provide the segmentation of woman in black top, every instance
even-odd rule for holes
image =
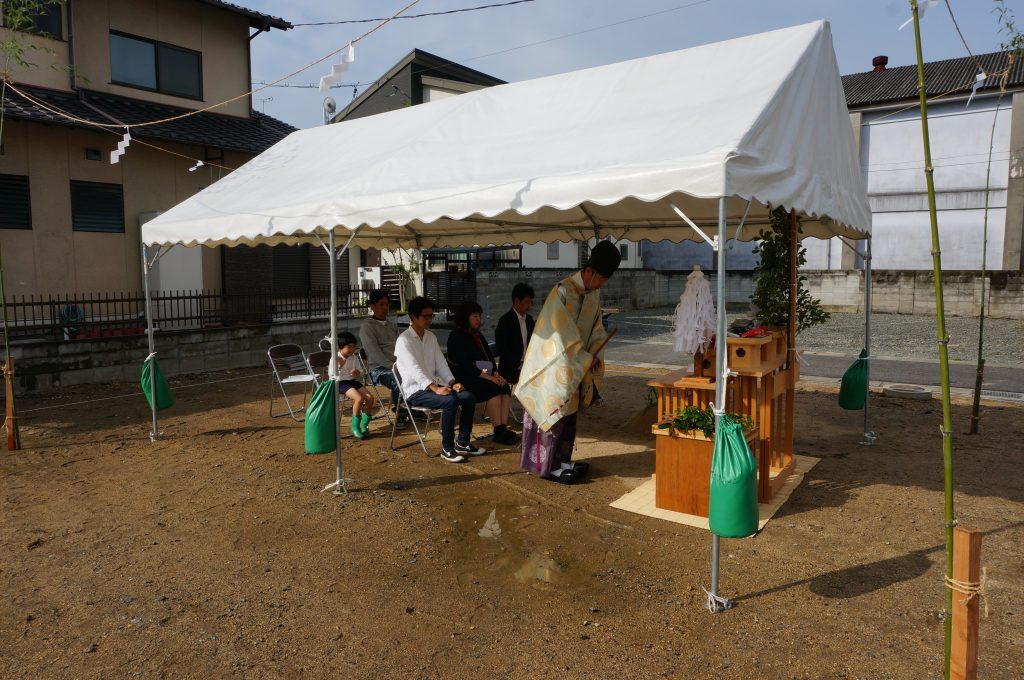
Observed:
[[[447,357],[454,377],[475,396],[477,402],[485,402],[485,410],[494,428],[494,442],[501,444],[516,444],[520,438],[507,427],[510,402],[510,388],[506,380],[497,373],[495,359],[486,340],[480,332],[482,321],[482,308],[475,302],[467,301],[460,306],[454,317],[456,329],[449,334]]]

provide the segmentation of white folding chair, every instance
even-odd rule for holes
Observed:
[[[425,435],[429,432],[431,419],[435,415],[440,423],[441,409],[410,405],[407,400],[407,396],[402,385],[402,379],[398,371],[397,362],[392,367],[393,374],[397,383],[400,403],[398,406],[405,409],[421,446],[425,454],[431,455],[425,445]],[[392,429],[390,445],[393,451],[401,449],[412,445],[412,442],[395,447],[394,440],[397,427],[397,417],[392,423]],[[414,411],[422,414],[427,418],[422,434],[413,415]]]
[[[268,360],[272,369],[270,388],[270,416],[274,418],[289,415],[297,422],[302,422],[305,418],[301,415],[306,407],[309,396],[318,383],[318,379],[301,348],[294,344],[274,345],[268,349]],[[289,385],[301,385],[303,389],[301,407],[295,408],[292,404],[286,388]],[[276,383],[286,404],[287,412],[274,413],[273,405],[275,397],[275,383]],[[293,400],[298,396],[294,394],[290,396]]]

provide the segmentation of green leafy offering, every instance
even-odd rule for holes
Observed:
[[[673,429],[681,431],[687,431],[700,430],[704,436],[710,438],[715,433],[715,418],[714,411],[710,408],[702,408],[690,405],[680,410],[672,420],[658,425],[659,429]],[[742,427],[745,432],[753,427],[753,421],[748,417],[732,414],[728,414],[730,418]]]

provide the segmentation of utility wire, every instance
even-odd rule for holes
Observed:
[[[397,19],[414,19],[476,11],[510,6],[530,2],[534,2],[536,0],[512,0],[507,2],[490,4],[458,9],[406,15],[395,17]],[[343,20],[301,23],[292,23],[292,27],[334,25],[368,23],[385,20],[381,18],[371,18],[367,19]]]
[[[653,17],[708,3],[715,0],[695,0],[697,1],[634,17],[581,30],[518,46],[500,50],[469,58],[461,61],[470,61],[498,55],[530,47],[536,46],[609,28]],[[458,65],[457,62],[448,61],[444,66],[425,69],[421,73],[439,69],[449,65]]]
[[[974,62],[979,71],[985,72],[985,70],[978,59],[971,50],[959,26],[953,11],[949,0],[944,0],[949,15],[955,29],[965,49],[970,57]]]

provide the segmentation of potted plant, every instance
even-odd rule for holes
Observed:
[[[660,508],[704,517],[708,516],[710,493],[710,475],[715,427],[715,415],[713,409],[690,405],[680,410],[671,420],[658,424],[655,429],[656,439],[655,506]],[[729,413],[730,418],[742,426],[748,445],[752,447],[757,431],[749,417]]]

